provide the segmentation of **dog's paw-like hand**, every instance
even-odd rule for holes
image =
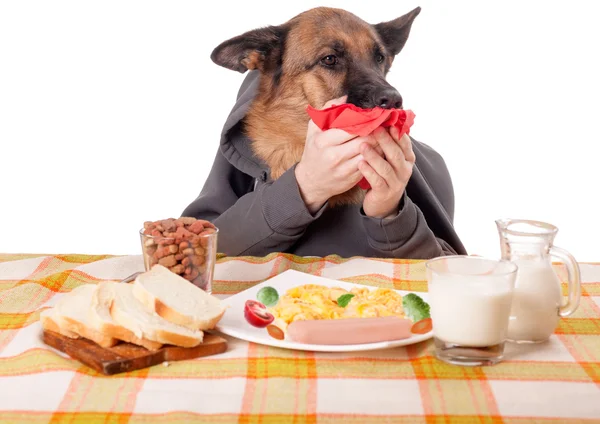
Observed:
[[[371,189],[367,192],[363,204],[363,209],[366,215],[375,218],[387,218],[395,216],[398,212],[399,204],[407,184],[412,174],[412,170],[416,159],[410,138],[406,135],[400,137],[398,131],[394,126],[389,129],[379,128],[373,134],[383,152],[383,156],[365,142],[361,147],[361,152],[364,158],[359,164],[359,170],[371,185]]]

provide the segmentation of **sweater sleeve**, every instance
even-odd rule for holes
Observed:
[[[384,219],[374,218],[366,216],[361,208],[360,212],[364,228],[366,232],[369,245],[377,256],[384,257],[407,258],[421,259],[458,254],[447,242],[435,236],[433,232],[429,227],[422,212],[404,192],[399,212],[395,217]]]
[[[310,213],[301,197],[295,175],[295,165],[274,182],[261,183],[254,191],[254,179],[235,168],[219,153],[200,195],[183,212],[182,216],[190,216],[211,221],[219,228],[219,252],[231,256],[249,255],[254,256],[264,256],[274,251],[284,251],[302,237],[308,225],[318,219],[324,210],[325,206],[314,215]]]

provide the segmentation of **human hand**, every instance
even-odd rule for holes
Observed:
[[[306,140],[302,157],[295,170],[295,174],[302,197],[310,212],[314,213],[318,210],[333,196],[347,191],[356,185],[361,180],[362,175],[358,168],[358,164],[364,158],[359,150],[362,144],[371,145],[375,150],[380,150],[373,136],[359,137],[338,129],[320,130],[311,119],[308,125]],[[326,103],[322,108],[327,108],[335,104],[345,103],[346,96]]]
[[[398,211],[399,203],[408,182],[411,176],[416,157],[413,151],[411,141],[407,134],[400,137],[398,129],[394,126],[387,129],[379,127],[372,134],[383,152],[383,157],[368,143],[361,144],[360,151],[365,159],[360,161],[357,167],[370,184],[371,188],[366,194],[363,204],[364,213],[368,216],[376,218],[386,218],[394,216]]]

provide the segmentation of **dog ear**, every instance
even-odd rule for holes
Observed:
[[[282,27],[276,26],[271,26],[253,30],[228,40],[222,43],[214,49],[211,55],[212,61],[218,65],[228,69],[244,73],[248,70],[258,69],[264,71],[268,68],[274,57],[280,55],[282,50],[281,46],[283,42],[285,31]]]
[[[419,14],[422,8],[418,7],[410,12],[392,21],[384,22],[374,25],[386,47],[394,56],[400,52],[404,46],[408,38],[414,18],[415,19]]]

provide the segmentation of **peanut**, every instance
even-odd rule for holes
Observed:
[[[198,266],[204,264],[205,260],[205,257],[203,256],[192,256],[191,259],[192,263],[194,266]]]
[[[209,229],[205,229],[200,235],[202,236],[201,240],[201,246],[206,249],[211,242],[212,238],[213,237],[209,237],[210,235],[215,233],[215,230],[211,228],[207,228]]]
[[[148,261],[149,261],[149,265],[152,266],[158,263],[158,261],[155,257],[151,256]]]
[[[177,260],[176,260],[174,255],[171,255],[164,257],[159,260],[158,263],[163,266],[168,267],[172,267],[176,265],[177,264]]]
[[[182,261],[185,257],[186,256],[181,253],[179,253],[175,255],[175,259],[178,261]]]
[[[149,256],[150,256],[154,255],[157,249],[156,245],[151,245],[153,246],[147,246],[145,249],[145,253]]]
[[[192,268],[190,273],[189,276],[189,280],[191,281],[195,279],[199,276],[199,272],[197,268]]]
[[[170,268],[169,269],[173,272],[177,274],[181,274],[184,272],[185,268],[182,264],[178,264]]]
[[[179,251],[184,252],[182,251],[189,247],[190,243],[186,241],[182,241],[179,245]]]
[[[162,238],[157,240],[157,244],[164,246],[173,244],[174,243],[174,239],[170,238]]]
[[[191,238],[190,243],[192,247],[198,247],[200,244],[200,237],[196,236],[195,236]]]
[[[196,247],[194,250],[195,254],[198,255],[202,256],[205,255],[206,251],[204,248],[200,247]]]
[[[207,265],[208,265],[206,261],[205,262],[197,266],[198,271],[202,274],[204,274],[205,273],[207,269]]]
[[[194,253],[194,249],[190,248],[187,248],[182,251],[182,253],[185,255],[193,255]]]
[[[154,226],[154,223],[151,221],[146,221],[145,223],[144,221],[143,228],[146,229],[147,229]]]
[[[191,261],[190,257],[187,256],[183,258],[181,262],[184,267],[189,267]]]
[[[172,244],[168,246],[168,248],[169,252],[174,254],[178,252],[178,246],[174,244]]]
[[[190,275],[192,271],[191,266],[190,268],[189,266],[185,268],[184,274],[187,276],[189,276]]]
[[[151,238],[147,238],[144,242],[144,245],[147,246],[151,246],[155,245],[155,240]]]
[[[161,259],[162,258],[170,255],[171,253],[169,250],[169,246],[161,246],[156,250],[155,255],[157,259]]]
[[[151,236],[154,237],[159,237],[159,238],[163,237],[162,233],[158,230],[157,229],[153,229],[151,232]]]

